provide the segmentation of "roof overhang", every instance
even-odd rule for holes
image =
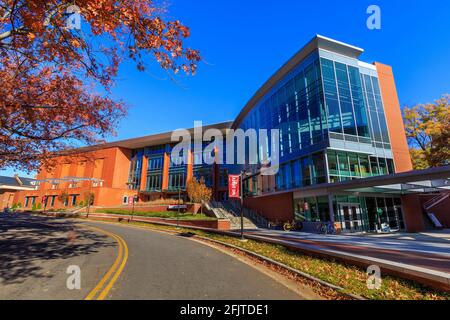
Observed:
[[[68,152],[84,153],[98,150],[103,149],[115,148],[136,149],[152,146],[155,146],[169,143],[173,143],[171,138],[174,131],[151,135],[146,136],[137,138],[130,139],[107,143],[70,150]],[[205,131],[209,129],[216,129],[220,130],[224,132],[230,128],[232,122],[223,122],[221,123],[209,125],[202,127],[202,130]],[[194,132],[194,128],[189,128],[191,129],[187,129],[193,136]]]
[[[263,196],[293,192],[296,197],[304,197],[317,195],[338,194],[345,194],[362,195],[366,194],[375,195],[385,194],[394,195],[416,194],[436,192],[450,192],[450,166],[444,166],[442,167],[412,171],[394,174],[334,183],[319,184],[287,191],[264,195]]]

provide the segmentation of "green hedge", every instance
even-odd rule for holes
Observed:
[[[178,213],[173,211],[161,212],[150,212],[144,211],[146,212],[134,212],[134,216],[154,217],[159,218],[165,218],[176,219]],[[180,212],[179,218],[183,220],[216,220],[216,218],[210,217],[203,214],[181,213]],[[97,213],[116,214],[131,215],[131,210],[123,209],[96,209],[95,212]]]

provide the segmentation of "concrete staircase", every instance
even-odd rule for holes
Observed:
[[[240,213],[235,210],[231,210],[225,207],[223,202],[211,201],[208,203],[209,209],[215,214],[217,218],[222,219],[226,219],[230,220],[231,228],[232,230],[241,229],[241,218]],[[258,227],[248,218],[244,216],[244,229],[257,229]]]

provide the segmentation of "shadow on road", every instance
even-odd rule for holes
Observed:
[[[30,278],[49,278],[53,277],[45,268],[45,261],[64,259],[95,253],[98,249],[116,245],[105,235],[97,234],[89,230],[78,227],[76,222],[71,220],[14,214],[5,215],[1,213],[0,218],[0,283],[7,284],[19,284]],[[49,224],[48,226],[39,223]]]

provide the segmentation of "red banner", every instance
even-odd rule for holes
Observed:
[[[240,198],[240,176],[238,175],[229,175],[228,178],[228,184],[229,194],[229,198]]]

